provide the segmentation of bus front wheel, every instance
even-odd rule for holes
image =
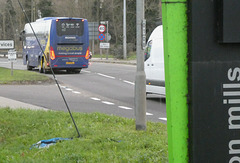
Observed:
[[[39,72],[42,73],[47,74],[48,72],[45,67],[44,59],[42,59],[41,62],[42,63],[39,68]]]
[[[39,67],[39,72],[42,73],[43,73],[43,67],[42,69],[43,64],[41,63],[44,61],[41,60]]]
[[[46,71],[44,60],[43,61],[43,66],[42,64],[43,73],[46,74],[47,74],[47,69]]]

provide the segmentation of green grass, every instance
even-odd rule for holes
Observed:
[[[129,52],[127,58],[129,60],[136,60],[136,51],[132,52]]]
[[[152,162],[163,163],[168,162],[167,154],[168,149],[167,144],[167,137],[166,124],[147,122],[147,131],[135,131],[135,120],[129,119],[97,113],[85,114],[87,113],[73,113],[74,118],[81,134],[82,138],[77,138],[77,133],[73,125],[68,113],[64,112],[46,111],[36,111],[20,109],[18,110],[12,110],[8,108],[0,109],[0,159],[2,163],[9,162],[45,162],[87,162],[94,163],[99,162],[103,163],[134,162]],[[48,148],[37,149],[37,148],[30,150],[31,145],[41,140],[46,139],[55,138],[53,137],[73,138],[72,140],[60,142]]]
[[[13,76],[11,76],[11,69],[4,68],[0,67],[0,84],[11,84],[28,83],[34,83],[46,81],[50,81],[50,79],[48,77],[38,73],[38,72],[29,71],[21,70],[13,70]]]
[[[103,55],[99,54],[95,54],[91,57],[96,58],[106,58],[107,56],[107,54],[101,54]],[[108,58],[114,58],[114,56],[110,54],[109,53]]]

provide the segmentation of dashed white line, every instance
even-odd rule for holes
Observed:
[[[91,97],[91,99],[96,101],[100,101],[101,99],[93,97]]]
[[[101,99],[95,97],[91,97],[91,99],[96,101],[100,101],[104,104],[109,105],[115,105],[114,103],[107,101],[101,101]],[[72,91],[72,93],[79,94],[81,94],[81,92],[76,91],[72,90],[74,89],[68,88],[65,86],[59,85],[60,87],[68,91]],[[114,77],[110,76],[99,73],[97,73],[98,75],[109,78],[113,79],[117,79]],[[123,106],[118,106],[118,108],[119,108],[127,110],[132,110],[134,109],[129,107]],[[125,80],[123,80],[123,82],[133,85],[135,85],[135,83]],[[153,116],[153,114],[148,112],[146,112],[146,115],[151,116]],[[157,118],[160,120],[167,121],[167,118]],[[86,73],[90,73],[89,71]]]
[[[127,110],[132,110],[132,108],[124,106],[118,106],[119,108]]]
[[[115,77],[106,75],[105,74],[97,73],[98,75],[108,78],[113,79],[117,79]]]
[[[109,105],[116,105],[114,103],[106,101],[102,101],[102,103]]]
[[[157,118],[164,121],[167,121],[167,118]]]
[[[146,115],[152,116],[154,114],[146,112]]]
[[[59,85],[60,87],[68,91],[72,91],[72,93],[77,94],[81,94],[81,92],[76,91],[72,90],[74,89],[68,88],[65,86]]]
[[[81,94],[81,92],[76,91],[72,91],[72,93],[79,94]]]
[[[65,89],[67,87],[65,86],[59,85],[60,87]]]
[[[82,71],[87,73],[91,73],[91,71],[83,70]]]
[[[101,99],[94,97],[89,98],[96,101],[100,101],[104,104],[109,105],[115,105],[114,103],[106,101],[101,101]],[[65,86],[59,85],[60,87],[68,91],[72,91],[72,93],[79,94],[81,94],[81,92],[75,91],[72,90],[74,89],[68,88]],[[115,79],[115,77],[110,76],[99,73],[97,73],[98,75],[113,79]],[[119,106],[117,107],[123,109],[128,110],[132,110],[134,109],[129,107],[123,106]],[[123,80],[123,82],[133,85],[135,85],[135,83],[129,81]],[[146,115],[151,116],[153,116],[153,114],[148,112],[146,112]],[[167,121],[167,118],[160,118],[162,117],[158,118],[160,120]]]
[[[122,81],[128,84],[135,85],[135,83],[125,80]]]

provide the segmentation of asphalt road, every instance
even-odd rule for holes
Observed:
[[[134,86],[136,67],[135,65],[91,62],[91,64],[88,69],[82,70],[80,74],[68,74],[63,71],[60,71],[56,73],[57,80],[59,81],[61,89],[68,103],[70,109],[74,112],[98,112],[116,115],[129,118],[134,118]],[[44,85],[0,85],[0,96],[28,103],[50,109],[67,111],[67,110],[56,84]],[[147,120],[155,122],[166,122],[166,106],[164,100],[163,100],[157,96],[152,96],[147,99]],[[14,64],[14,68],[19,69],[26,69],[26,66],[23,66],[21,60],[17,60]],[[8,63],[6,58],[0,58],[0,67],[10,67],[10,63]],[[49,73],[48,77],[52,77]]]

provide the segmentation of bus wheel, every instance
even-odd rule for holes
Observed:
[[[42,63],[42,59],[41,61],[39,66],[39,72],[42,73],[43,73],[43,70],[42,65],[44,64],[41,64]]]
[[[32,70],[33,67],[29,65],[29,61],[27,59],[27,70]]]
[[[75,69],[74,72],[75,73],[79,74],[80,73],[82,69]]]
[[[74,71],[71,69],[67,69],[66,72],[68,73],[72,73]]]
[[[45,67],[44,58],[42,61],[42,70],[44,74],[47,74],[47,71]]]

